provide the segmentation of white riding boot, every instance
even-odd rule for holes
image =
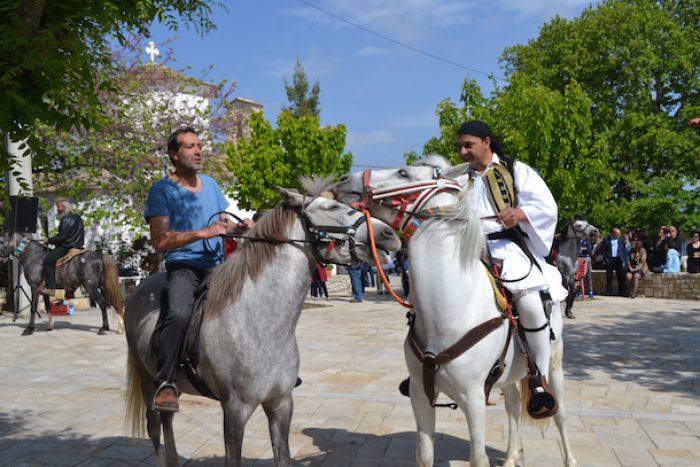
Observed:
[[[530,355],[542,375],[548,379],[549,373],[551,354],[550,327],[546,326],[542,330],[534,332],[524,331],[522,334],[526,341],[530,351]],[[538,329],[544,326],[547,322],[547,317],[544,312],[543,303],[538,291],[519,296],[514,303],[520,317],[520,321],[523,327],[527,329]]]
[[[527,410],[531,417],[537,419],[549,417],[557,413],[558,409],[558,404],[548,385],[548,381],[551,355],[550,334],[550,328],[539,292],[524,295],[515,300],[515,305],[519,314],[522,327],[531,331],[523,330],[522,333],[527,343],[530,356],[538,368],[540,375],[529,375],[527,384],[529,388],[529,396],[527,406]]]

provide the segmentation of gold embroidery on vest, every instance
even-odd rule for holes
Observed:
[[[497,214],[505,208],[513,208],[517,206],[517,195],[515,190],[513,177],[506,166],[501,164],[493,164],[483,176],[491,204]]]

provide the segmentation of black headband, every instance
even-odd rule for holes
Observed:
[[[476,120],[472,120],[466,122],[462,124],[458,130],[457,135],[472,135],[483,139],[487,137],[492,137],[491,131],[488,125],[482,121]]]

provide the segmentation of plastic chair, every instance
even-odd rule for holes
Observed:
[[[577,258],[577,269],[574,276],[574,291],[580,290],[582,301],[586,294],[585,285],[585,278],[588,266],[588,264],[585,258]]]

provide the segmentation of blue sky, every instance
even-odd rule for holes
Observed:
[[[171,47],[176,61],[168,65],[177,68],[192,66],[191,75],[199,77],[199,71],[214,66],[208,77],[215,81],[226,79],[239,83],[234,96],[252,99],[264,105],[266,118],[274,123],[281,108],[287,102],[283,78],[291,80],[296,59],[300,59],[311,82],[320,81],[321,123],[330,125],[345,124],[348,129],[346,150],[353,153],[353,171],[371,167],[391,167],[404,164],[403,153],[412,150],[420,153],[425,142],[438,133],[436,106],[442,100],[449,97],[456,103],[464,78],[476,79],[486,94],[492,89],[487,74],[503,75],[498,61],[505,47],[525,43],[538,35],[539,28],[555,14],[570,19],[581,13],[590,0],[245,0],[226,2],[228,12],[217,7],[212,18],[219,28],[203,37],[185,28],[175,33],[155,25],[151,36],[157,45],[176,38],[164,48]],[[369,33],[360,27],[445,60],[435,59]],[[307,5],[314,5],[359,26],[358,28]]]

